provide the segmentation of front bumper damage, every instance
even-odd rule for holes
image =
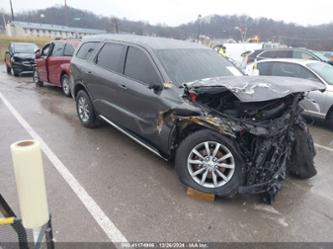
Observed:
[[[282,183],[288,173],[300,178],[310,178],[316,174],[314,163],[315,151],[312,138],[306,125],[301,115],[302,110],[298,103],[304,98],[304,92],[316,90],[324,90],[324,88],[314,82],[298,80],[300,85],[295,84],[291,89],[287,86],[293,84],[294,79],[278,78],[245,78],[238,79],[230,78],[210,79],[185,85],[184,99],[201,110],[200,114],[192,115],[183,115],[176,110],[168,111],[166,117],[172,117],[172,121],[178,129],[178,134],[182,134],[190,125],[210,129],[230,138],[233,142],[243,163],[241,184],[238,188],[238,194],[261,194],[263,199],[267,203],[271,203],[282,186]],[[233,80],[234,84],[229,82]]]
[[[267,203],[271,203],[274,199],[276,195],[281,189],[283,181],[288,173],[301,178],[308,178],[314,176],[316,172],[313,161],[315,154],[312,138],[305,123],[300,114],[302,109],[297,105],[294,111],[292,108],[282,116],[276,119],[264,122],[250,122],[229,117],[228,118],[220,116],[208,114],[204,114],[200,116],[179,116],[172,111],[172,120],[178,128],[180,133],[191,125],[196,125],[216,131],[232,139],[244,163],[243,164],[242,184],[238,189],[238,194],[262,194],[262,200]],[[298,142],[303,139],[302,143]]]

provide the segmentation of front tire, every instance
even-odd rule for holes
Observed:
[[[15,77],[19,77],[19,73],[13,69],[13,74]]]
[[[238,189],[242,182],[242,173],[243,163],[239,154],[232,141],[219,133],[205,129],[194,133],[187,137],[180,145],[177,151],[175,161],[177,174],[182,182],[186,185],[201,192],[212,193],[222,197],[231,197],[238,193]]]
[[[6,64],[6,70],[7,74],[11,74],[11,67]]]
[[[38,69],[36,69],[33,74],[33,81],[37,87],[43,87],[44,85],[43,81],[40,80],[39,77],[37,70]]]
[[[91,128],[95,128],[99,123],[96,117],[92,103],[88,95],[84,90],[80,90],[77,95],[76,98],[76,105],[77,113],[81,123],[84,127]]]
[[[327,121],[329,126],[332,131],[333,129],[333,110],[332,108],[328,114],[327,119]]]
[[[64,74],[61,78],[61,82],[62,90],[65,95],[65,96],[70,97],[71,97],[70,82],[70,77],[66,74]]]

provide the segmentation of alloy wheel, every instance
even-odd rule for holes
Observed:
[[[229,182],[234,174],[235,170],[235,160],[233,155],[229,149],[221,143],[214,141],[206,141],[195,146],[191,151],[188,157],[187,162],[187,168],[190,175],[195,182],[200,185],[207,188],[217,188],[222,186]]]
[[[90,116],[89,105],[87,99],[85,97],[81,96],[78,100],[78,108],[80,119],[84,122],[90,121],[89,120]]]
[[[69,95],[70,90],[69,81],[68,77],[63,77],[62,83],[62,87],[65,94],[68,95]]]

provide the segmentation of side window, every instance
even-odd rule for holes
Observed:
[[[73,56],[75,49],[73,46],[73,45],[67,43],[65,46],[64,52],[64,56]]]
[[[298,71],[298,65],[293,64],[289,63],[274,63],[272,66],[272,75],[277,76],[293,77],[297,77]]]
[[[260,56],[260,57],[265,58],[292,58],[292,52],[288,50],[271,50],[273,51],[269,51],[263,52]]]
[[[139,49],[134,47],[129,47],[129,49],[127,55],[125,70],[125,75],[131,78],[146,84],[158,83],[161,82],[160,78],[153,65],[146,53]]]
[[[123,73],[124,56],[125,48],[123,45],[117,44],[106,43],[100,51],[96,58],[96,64],[102,67],[115,72],[122,73]]]
[[[98,44],[98,42],[89,42],[82,44],[79,50],[76,55],[77,57],[81,59],[85,59],[85,60],[89,58],[92,53],[93,53],[95,49]]]
[[[275,57],[273,58],[292,58],[292,51],[290,50],[277,50],[279,51],[275,51]]]
[[[272,63],[268,62],[264,62],[262,63],[258,63],[257,66],[258,71],[259,69],[259,74],[262,75],[268,76],[271,75],[271,67]]]
[[[275,58],[275,54],[274,51],[266,51],[260,54],[259,55],[258,57],[261,58]]]
[[[318,81],[320,80],[312,73],[312,72],[300,65],[289,63],[274,63],[272,67],[272,75],[277,76],[293,77],[307,79]]]
[[[64,52],[65,43],[55,43],[53,48],[52,55],[53,56],[63,56]]]
[[[319,78],[313,73],[308,69],[302,66],[299,66],[298,77],[300,78],[312,80],[321,82]]]
[[[45,45],[42,49],[41,54],[43,56],[48,56],[50,51],[51,44],[49,44]]]
[[[295,58],[302,59],[311,60],[315,60],[315,58],[311,55],[305,52],[301,51],[294,51],[293,56]]]

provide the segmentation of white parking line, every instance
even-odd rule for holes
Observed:
[[[115,225],[106,215],[103,211],[99,206],[78,181],[65,166],[45,142],[37,133],[17,111],[3,95],[0,91],[0,97],[3,102],[9,110],[17,120],[24,128],[30,135],[32,138],[39,141],[41,145],[41,149],[52,163],[55,168],[68,184],[90,213],[108,237],[112,242],[128,242],[124,235],[121,232]]]
[[[315,143],[315,146],[319,148],[324,149],[328,151],[333,152],[333,148],[332,148],[322,145]]]

